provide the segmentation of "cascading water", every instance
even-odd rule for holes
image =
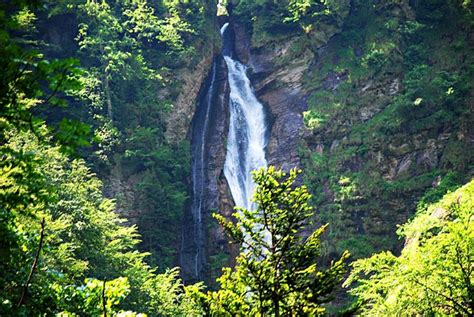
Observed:
[[[206,159],[205,161],[206,139],[209,123],[209,117],[214,93],[214,89],[216,77],[216,62],[214,62],[212,68],[212,75],[210,85],[206,99],[206,104],[204,116],[204,121],[201,136],[194,145],[196,146],[199,156],[193,164],[192,176],[193,180],[193,197],[192,208],[191,208],[193,217],[196,224],[195,229],[196,243],[197,245],[195,259],[195,265],[194,269],[196,276],[199,276],[202,264],[204,263],[204,256],[203,252],[204,248],[203,217],[202,213],[203,209],[203,201],[206,182],[205,175]]]
[[[251,171],[262,167],[266,167],[267,163],[265,156],[265,148],[267,144],[267,129],[264,108],[262,104],[257,99],[248,77],[246,73],[247,67],[232,57],[233,53],[230,43],[226,43],[229,39],[225,35],[229,26],[227,22],[221,29],[221,33],[224,39],[224,45],[223,54],[228,70],[228,79],[230,87],[230,120],[227,144],[227,150],[224,168],[224,174],[228,183],[236,206],[243,207],[247,209],[254,209],[254,205],[251,201],[255,186],[251,175]]]
[[[218,191],[215,170],[220,168],[218,164],[219,156],[216,152],[216,146],[224,153],[225,133],[228,107],[230,114],[224,168],[224,175],[226,179],[236,206],[253,209],[251,201],[254,185],[251,175],[251,171],[267,165],[265,158],[266,136],[267,130],[263,105],[257,100],[246,73],[246,66],[233,58],[234,52],[233,48],[234,42],[232,30],[227,22],[221,29],[223,40],[222,55],[215,58],[209,77],[202,89],[192,126],[191,146],[192,156],[192,192],[191,209],[185,214],[182,236],[182,243],[180,253],[180,263],[183,279],[187,282],[196,282],[202,280],[206,275],[207,243],[205,222],[211,210],[216,210],[218,203]],[[229,96],[229,103],[227,108],[227,98]]]

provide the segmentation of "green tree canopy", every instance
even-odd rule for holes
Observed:
[[[72,158],[70,154],[78,146],[88,144],[89,126],[68,118],[61,111],[72,97],[90,93],[81,83],[83,72],[79,70],[77,61],[70,59],[47,59],[39,50],[45,48],[37,36],[35,23],[37,15],[43,18],[49,3],[22,0],[0,3],[0,66],[4,72],[0,84],[0,316],[76,315],[122,314],[134,317],[133,310],[156,316],[200,316],[200,308],[192,298],[201,286],[183,286],[176,269],[169,269],[160,275],[144,261],[149,254],[137,251],[140,238],[136,226],[124,226],[125,220],[116,215],[114,202],[103,195],[101,182],[82,159]],[[107,27],[119,27],[110,16],[100,16]],[[58,122],[43,119],[50,112],[57,112]],[[86,1],[92,8],[98,1]]]
[[[352,264],[353,270],[344,285],[348,286],[357,281],[356,287],[349,292],[358,297],[361,306],[360,311],[363,315],[378,316],[422,315],[439,316],[449,315],[464,316],[473,316],[474,310],[474,180],[452,193],[445,195],[440,202],[420,211],[414,219],[399,229],[399,234],[406,239],[406,244],[400,256],[396,256],[389,252],[383,252],[366,259],[358,260]]]

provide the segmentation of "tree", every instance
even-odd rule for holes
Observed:
[[[71,118],[86,118],[87,108],[83,102],[89,98],[92,106],[101,105],[100,96],[101,76],[93,77],[97,73],[92,66],[86,70],[80,68],[74,59],[52,59],[66,54],[59,50],[52,52],[49,43],[43,41],[41,28],[63,29],[68,26],[52,25],[51,15],[64,13],[69,8],[80,16],[83,10],[96,10],[102,15],[90,17],[89,29],[81,24],[79,30],[99,30],[90,34],[81,33],[78,39],[93,54],[102,42],[111,46],[103,52],[98,50],[97,55],[107,53],[107,65],[117,82],[132,82],[115,78],[129,74],[144,81],[159,81],[156,73],[147,68],[149,64],[142,60],[139,49],[134,50],[131,59],[126,53],[137,45],[137,40],[127,40],[129,29],[118,32],[122,20],[115,19],[116,12],[103,1],[63,1],[15,0],[0,2],[0,66],[4,71],[0,83],[0,269],[0,316],[79,315],[118,315],[135,316],[134,310],[157,316],[201,316],[200,307],[193,301],[202,284],[183,286],[176,268],[160,274],[146,262],[147,253],[136,251],[141,240],[136,226],[124,226],[125,220],[118,216],[114,202],[103,195],[102,184],[84,160],[71,155],[76,148],[88,144],[91,127]],[[110,1],[121,9],[130,1]],[[150,112],[143,111],[150,122],[157,126],[157,121],[150,117]],[[78,105],[77,109],[64,110],[67,104]],[[62,15],[66,19],[71,19],[71,15]],[[89,43],[82,39],[85,34]],[[113,54],[115,48],[122,49]],[[83,97],[78,100],[71,97]]]
[[[334,6],[333,1],[309,0],[288,0],[288,11],[290,15],[286,20],[289,22],[299,22],[304,27],[308,23],[313,23],[316,17],[324,16],[328,16],[332,13],[331,10],[332,6]]]
[[[242,245],[235,270],[224,269],[224,274],[219,280],[221,287],[219,291],[209,294],[209,309],[211,314],[226,315],[236,313],[255,316],[282,315],[287,316],[322,315],[325,309],[320,305],[330,300],[330,295],[337,284],[341,281],[345,266],[344,261],[348,256],[347,252],[325,269],[319,269],[317,261],[320,251],[320,237],[328,225],[323,226],[309,234],[312,223],[310,219],[314,214],[313,208],[308,203],[310,196],[305,186],[295,186],[296,178],[301,171],[294,169],[288,174],[272,167],[255,171],[253,177],[257,186],[254,198],[257,207],[255,211],[238,208],[234,215],[237,220],[237,224],[227,221],[221,215],[214,215],[233,240]]]
[[[151,62],[150,49],[157,55],[176,55],[173,59],[192,50],[183,39],[183,35],[196,33],[187,21],[180,16],[180,4],[172,2],[163,4],[165,12],[162,17],[147,0],[139,0],[137,1],[80,1],[77,7],[78,18],[80,21],[77,39],[79,47],[89,61],[90,70],[92,77],[97,76],[101,78],[108,118],[112,120],[115,115],[115,103],[119,103],[120,97],[114,98],[114,94],[122,82],[145,80],[163,84],[161,65]]]
[[[200,316],[200,307],[195,303],[193,294],[199,292],[201,285],[184,286],[179,278],[177,268],[158,275],[145,261],[148,254],[136,251],[141,238],[135,226],[123,226],[124,220],[117,215],[113,201],[104,197],[102,193],[102,184],[81,159],[72,160],[57,146],[52,146],[29,131],[21,131],[11,126],[4,144],[0,145],[0,155],[5,161],[0,174],[0,217],[2,221],[0,235],[0,304],[0,316],[33,315],[52,315],[63,313],[98,315],[105,311],[111,314],[122,311],[138,311],[155,316]]]
[[[349,291],[358,297],[361,315],[380,316],[416,316],[420,315],[439,316],[453,315],[458,316],[472,316],[474,312],[474,227],[473,223],[474,197],[474,181],[452,193],[448,194],[438,203],[430,206],[425,210],[421,209],[414,219],[400,228],[399,234],[405,237],[407,242],[400,256],[396,256],[389,252],[383,252],[366,259],[358,260],[352,264],[353,270],[344,285],[348,286],[357,281],[356,287]]]
[[[37,0],[19,0],[0,3],[0,67],[3,71],[0,81],[0,140],[5,141],[12,125],[22,131],[31,131],[42,138],[45,138],[45,131],[41,131],[44,120],[39,113],[50,108],[58,109],[67,105],[66,98],[82,88],[78,78],[81,72],[75,59],[68,58],[60,59],[46,59],[43,53],[38,50],[40,43],[37,38],[36,15],[33,10],[40,6]],[[86,126],[75,120],[63,120],[58,124],[48,124],[48,129],[53,130],[52,134],[65,148],[73,149],[78,146],[88,144],[89,132]]]

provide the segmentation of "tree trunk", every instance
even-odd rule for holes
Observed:
[[[34,261],[31,268],[26,282],[23,289],[22,294],[19,301],[16,307],[20,307],[24,302],[28,291],[29,285],[31,282],[33,275],[38,263],[41,251],[43,246],[44,236],[45,222],[45,218],[42,218],[40,235],[40,239],[37,251],[35,257]]]
[[[107,317],[107,301],[105,293],[106,287],[106,280],[103,281],[102,297],[103,313],[103,317]]]
[[[107,114],[110,120],[113,121],[113,117],[112,104],[110,90],[108,74],[107,73],[105,74],[104,83],[106,96],[107,110]]]
[[[279,317],[280,316],[279,307],[279,303],[278,296],[274,295],[274,300],[273,298],[274,306],[274,315],[275,317]]]

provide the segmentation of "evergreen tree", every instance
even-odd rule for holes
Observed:
[[[240,255],[237,259],[237,266],[233,272],[227,267],[220,279],[221,289],[214,293],[209,293],[210,313],[220,315],[231,315],[236,313],[255,316],[289,316],[320,315],[325,312],[322,304],[330,300],[330,295],[344,274],[344,261],[348,256],[347,252],[325,269],[319,268],[317,261],[320,251],[320,237],[324,232],[326,225],[310,233],[314,211],[308,203],[310,196],[305,186],[295,186],[295,180],[301,171],[294,169],[288,174],[272,167],[254,172],[254,180],[257,186],[254,198],[257,207],[255,211],[238,208],[234,215],[237,220],[237,224],[227,221],[220,215],[214,215],[234,240],[242,245]]]

